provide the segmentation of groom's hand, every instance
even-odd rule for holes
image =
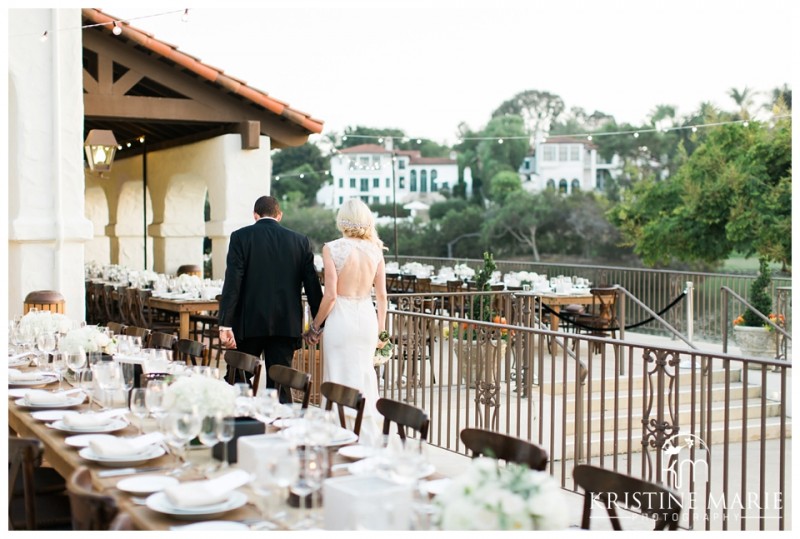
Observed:
[[[219,336],[222,344],[227,348],[236,349],[236,343],[234,335],[232,330],[228,328],[220,328]]]

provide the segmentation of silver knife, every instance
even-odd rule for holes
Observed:
[[[103,470],[96,473],[97,476],[101,478],[142,473],[161,471],[172,468],[169,466],[154,466],[156,467],[133,468],[124,468],[109,470]]]

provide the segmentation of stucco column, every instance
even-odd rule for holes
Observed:
[[[8,311],[10,316],[22,313],[24,297],[33,290],[57,290],[65,296],[67,316],[82,321],[85,316],[84,265],[84,243],[92,238],[92,224],[84,215],[83,110],[82,44],[80,31],[61,31],[57,29],[81,28],[80,9],[16,9],[8,11],[9,28],[22,29],[9,37],[8,70],[9,95],[8,116]],[[44,29],[50,29],[48,40],[42,43],[38,37]],[[23,29],[41,29],[33,33]]]

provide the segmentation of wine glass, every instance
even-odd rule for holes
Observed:
[[[207,415],[202,418],[199,431],[197,436],[199,441],[203,446],[211,448],[221,441],[218,436],[218,418],[222,418],[223,416]],[[211,464],[206,468],[206,472],[212,472],[219,467]]]
[[[170,475],[181,475],[190,464],[187,460],[185,446],[191,439],[197,436],[200,431],[201,423],[202,418],[198,414],[196,408],[191,410],[181,410],[168,413],[166,417],[166,436],[168,445],[173,448],[176,455],[181,462],[181,466],[171,472]]]
[[[252,412],[254,417],[258,420],[266,424],[270,423],[275,418],[279,404],[279,398],[277,389],[271,388],[267,388],[259,392],[253,400]]]
[[[114,361],[102,361],[95,364],[91,367],[94,377],[98,385],[102,392],[102,396],[107,402],[111,402],[115,392],[123,386],[122,372],[120,364]]]
[[[235,422],[233,417],[225,417],[220,414],[217,418],[217,437],[223,444],[223,458],[220,467],[223,468],[228,468],[228,443],[234,438]]]
[[[55,352],[52,355],[51,368],[56,375],[58,379],[59,384],[58,391],[62,391],[63,373],[65,366],[65,353]]]
[[[89,401],[89,411],[92,412],[93,398],[94,394],[95,378],[92,369],[83,369],[80,374],[80,385],[84,392],[88,395]]]
[[[145,417],[148,415],[149,411],[146,404],[146,388],[134,388],[131,392],[129,407],[130,410],[133,415],[138,418],[137,425],[138,425],[139,435],[143,435],[143,425]]]
[[[132,363],[119,363],[122,374],[122,386],[126,392],[126,397],[134,386],[135,370],[135,365]]]
[[[315,494],[320,488],[327,472],[327,449],[320,447],[305,446],[297,451],[299,466],[299,472],[297,480],[290,485],[290,491],[298,497],[303,516],[295,526],[299,528],[313,526],[313,519],[309,517],[308,504],[313,508]]]
[[[164,398],[166,391],[166,383],[162,380],[152,380],[148,382],[145,393],[145,404],[149,415],[153,416],[159,423],[166,412],[164,404]]]
[[[86,353],[81,347],[78,352],[74,352],[68,353],[66,358],[67,366],[75,373],[77,382],[80,383],[80,376],[86,364]]]
[[[54,351],[56,347],[55,335],[51,333],[42,333],[36,336],[36,345],[39,351],[43,355],[45,364],[49,362],[49,357]]]
[[[251,484],[254,492],[259,498],[262,517],[265,521],[270,521],[281,516],[275,513],[275,501],[284,497],[280,495],[297,479],[299,468],[297,455],[288,441],[278,437],[270,439],[270,445],[264,453],[264,457],[260,465],[255,471],[253,480]]]

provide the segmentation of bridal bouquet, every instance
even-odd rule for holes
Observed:
[[[87,353],[98,352],[109,354],[114,354],[116,351],[116,342],[104,332],[100,330],[97,326],[86,326],[81,328],[69,331],[60,341],[59,347],[62,352],[71,353],[78,353],[82,350]]]
[[[236,394],[235,387],[222,380],[206,376],[200,375],[196,376],[182,376],[167,387],[164,399],[165,409],[170,410],[190,411],[195,408],[200,416],[212,416],[220,413],[227,416],[233,415],[235,408]]]
[[[510,463],[501,467],[495,459],[480,457],[473,460],[465,473],[455,478],[441,494],[436,497],[434,502],[440,509],[438,526],[443,530],[549,530],[564,529],[568,527],[568,517],[562,492],[556,480],[547,473],[533,470],[526,466]]]
[[[389,335],[387,331],[382,331],[379,335],[379,340],[386,343],[380,348],[376,348],[373,360],[374,366],[379,366],[385,364],[390,358],[392,354],[394,345],[392,343],[389,339]]]

